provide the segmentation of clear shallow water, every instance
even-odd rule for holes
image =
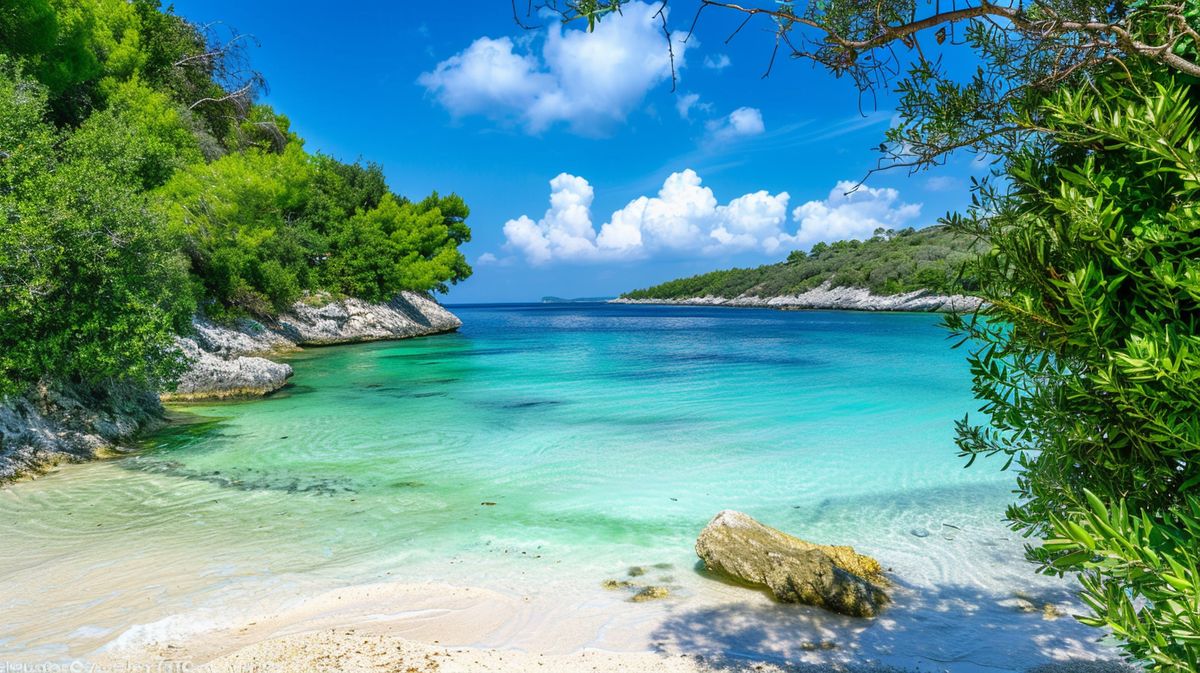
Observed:
[[[258,402],[179,407],[172,426],[147,440],[144,452],[118,460],[64,468],[54,475],[0,493],[0,660],[84,657],[114,643],[164,641],[292,605],[325,589],[383,581],[479,586],[543,606],[596,613],[592,632],[548,644],[534,637],[541,608],[526,616],[529,628],[482,632],[460,644],[554,649],[663,647],[793,659],[830,656],[949,666],[954,670],[1016,669],[1057,658],[1092,654],[1091,633],[1065,619],[1048,622],[1011,606],[1014,593],[1067,605],[1069,585],[1034,576],[1000,520],[1013,480],[993,463],[964,470],[951,441],[953,421],[973,408],[963,354],[950,350],[936,316],[635,306],[528,305],[459,308],[461,333],[416,340],[310,350],[290,360],[297,373],[288,389]],[[697,574],[691,544],[709,517],[724,508],[741,509],[776,527],[815,541],[852,544],[892,567],[900,584],[892,616],[871,626],[829,618],[806,608],[775,608],[758,595]],[[672,586],[675,599],[636,607],[598,585],[634,565],[663,564],[648,579]],[[797,646],[832,634],[846,642],[837,655],[811,655]]]

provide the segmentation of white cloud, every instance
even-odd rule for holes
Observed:
[[[534,266],[561,261],[595,261],[637,259],[657,254],[713,254],[757,249],[773,253],[787,238],[785,231],[789,195],[785,192],[773,195],[764,190],[747,194],[722,205],[694,171],[689,169],[670,175],[656,195],[638,197],[616,212],[598,230],[593,226],[590,211],[595,191],[585,179],[564,173],[551,180],[550,207],[538,221],[524,215],[505,224],[506,249],[519,254]]]
[[[508,264],[518,256],[535,265],[562,262],[591,262],[639,259],[655,256],[698,256],[756,251],[772,255],[783,250],[808,247],[817,242],[869,238],[876,228],[903,228],[920,216],[921,205],[902,202],[897,189],[860,187],[851,181],[839,181],[825,199],[806,202],[792,210],[794,226],[788,227],[788,192],[772,194],[765,190],[749,193],[721,204],[695,171],[689,169],[670,175],[656,195],[638,197],[614,213],[597,230],[592,221],[593,188],[584,178],[564,173],[551,180],[550,208],[536,221],[525,214],[504,224],[505,249],[513,254],[498,260]]]
[[[957,178],[946,176],[935,176],[928,178],[925,182],[925,187],[928,191],[939,192],[949,191],[961,187],[961,182]]]
[[[732,64],[729,56],[723,53],[715,56],[710,55],[706,57],[703,64],[705,68],[721,71]]]
[[[710,121],[707,127],[712,140],[719,142],[762,134],[765,130],[761,111],[755,108],[747,107],[742,107],[735,110],[725,118]]]
[[[869,188],[850,181],[839,181],[825,200],[808,202],[797,207],[793,212],[793,218],[799,225],[797,233],[781,241],[799,247],[806,247],[820,241],[829,241],[869,238],[877,227],[900,228],[909,225],[920,213],[922,204],[910,204],[901,202],[899,192],[890,188]]]
[[[463,51],[438,64],[433,71],[422,74],[417,81],[455,116],[482,115],[501,120],[517,120],[529,133],[537,133],[562,122],[575,132],[597,136],[626,118],[651,88],[671,78],[671,59],[662,33],[658,5],[635,0],[623,6],[622,13],[608,16],[596,26],[594,33],[554,26],[548,28],[540,54],[527,53],[509,37],[494,39],[482,36]],[[672,34],[676,69],[682,68],[688,45],[680,33]]]
[[[700,95],[693,93],[678,96],[676,102],[676,108],[682,118],[689,119],[690,110],[699,103]]]

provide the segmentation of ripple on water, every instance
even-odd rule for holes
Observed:
[[[326,589],[384,581],[486,587],[525,607],[473,643],[541,648],[555,632],[550,614],[586,626],[564,641],[580,647],[652,648],[800,660],[860,656],[916,666],[953,662],[1011,670],[1043,663],[1066,651],[1088,655],[1088,632],[1068,619],[1046,621],[1012,607],[1017,591],[1041,601],[1070,603],[1067,583],[1035,575],[1021,559],[1021,543],[1000,522],[1013,477],[987,465],[963,470],[952,443],[953,421],[972,408],[968,371],[958,354],[947,349],[935,316],[602,306],[585,308],[485,307],[463,310],[463,333],[419,340],[313,350],[293,358],[294,384],[263,401],[188,406],[135,457],[61,469],[49,477],[0,491],[0,582],[23,591],[0,596],[0,655],[83,656],[117,639],[183,631],[294,606]],[[809,609],[772,605],[758,593],[717,582],[695,569],[694,538],[713,513],[740,508],[767,523],[817,542],[849,543],[880,558],[898,577],[896,608],[865,628]],[[635,566],[673,565],[650,579],[670,584],[673,599],[636,606],[600,585]],[[829,639],[839,644],[832,654],[803,647]],[[362,615],[385,610],[367,602]]]

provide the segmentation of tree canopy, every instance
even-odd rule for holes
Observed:
[[[31,0],[0,6],[0,276],[0,396],[20,391],[42,378],[94,383],[120,379],[149,387],[168,385],[178,367],[173,336],[187,331],[195,309],[218,319],[250,314],[269,319],[311,291],[385,301],[402,290],[443,291],[472,273],[458,247],[470,239],[465,202],[454,194],[414,202],[392,193],[378,164],[349,163],[307,151],[286,117],[256,100],[266,84],[247,59],[255,39],[220,26],[193,25],[153,0]]]

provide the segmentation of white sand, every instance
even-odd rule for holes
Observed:
[[[900,671],[969,673],[1030,668],[1022,665],[999,669],[951,657],[944,661],[906,657],[905,649],[924,650],[938,633],[909,630],[886,616],[875,622],[845,621],[855,628],[796,628],[796,622],[767,623],[758,603],[716,606],[691,619],[677,638],[663,638],[664,627],[681,613],[695,615],[695,605],[672,604],[671,600],[648,604],[621,602],[623,619],[613,619],[613,604],[589,607],[481,589],[433,584],[382,583],[330,591],[287,608],[225,627],[149,628],[131,630],[93,659],[98,671],[154,670],[167,673],[276,673],[298,671],[425,673],[558,671],[569,673],[604,671],[662,673],[757,671],[780,673],[826,671]],[[1051,652],[1052,663],[1038,668],[1038,673],[1124,673],[1133,670],[1113,662],[1095,661],[1085,648],[1061,648]],[[821,639],[801,642],[802,634],[815,634]]]

